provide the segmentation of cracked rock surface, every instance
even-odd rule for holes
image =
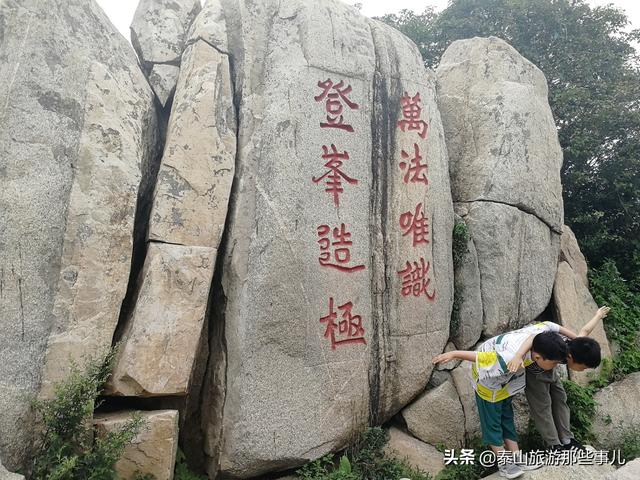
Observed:
[[[452,195],[460,214],[468,226],[476,251],[480,278],[484,336],[490,336],[525,325],[544,311],[551,297],[560,245],[560,235],[563,223],[563,209],[560,178],[562,155],[552,114],[548,103],[546,79],[540,70],[505,42],[494,37],[455,41],[445,52],[437,69],[438,87],[438,101],[447,142],[452,183]]]
[[[450,251],[453,216],[445,142],[435,98],[435,76],[424,68],[417,48],[397,31],[359,15],[356,10],[338,1],[210,0],[193,24],[189,43],[202,40],[230,57],[238,119],[238,146],[234,192],[231,199],[218,283],[213,286],[225,295],[213,305],[214,317],[225,326],[214,336],[202,404],[208,473],[245,478],[292,467],[344,446],[352,434],[370,421],[386,420],[423,389],[432,370],[431,357],[446,345],[453,289]],[[336,264],[334,252],[342,227],[349,235],[349,271],[327,266],[320,260],[323,235],[327,237],[330,262]],[[428,219],[428,240],[414,243],[412,234],[403,235],[399,220],[415,217]],[[420,120],[406,128],[401,101],[407,92],[407,103],[419,93]],[[408,263],[425,277],[413,290],[401,273]],[[417,181],[407,166],[417,154],[427,166]],[[336,325],[343,321],[343,331],[333,331],[323,318],[335,314]],[[349,318],[361,323],[363,331],[352,325],[351,338],[346,334]],[[336,174],[341,183],[340,191],[332,191],[330,183]],[[330,171],[336,167],[351,180]],[[329,158],[333,154],[341,162],[338,166]]]
[[[93,0],[11,0],[0,3],[0,78],[3,88],[0,98],[0,325],[0,453],[6,466],[16,470],[24,460],[31,434],[30,399],[38,394],[43,379],[42,395],[47,396],[52,383],[66,376],[70,359],[103,355],[111,345],[130,271],[135,213],[140,195],[145,189],[156,143],[156,118],[152,93],[129,44],[114,28]]]
[[[154,411],[123,411],[115,413],[101,414],[96,414],[93,423],[96,435],[101,436],[122,429],[134,413],[140,415],[144,422],[140,431],[130,444],[126,446],[121,458],[116,462],[115,467],[117,478],[132,479],[138,474],[146,475],[150,474],[157,480],[172,480],[174,476],[174,468],[178,445],[178,412],[174,410],[158,410]]]
[[[180,59],[184,49],[186,36],[192,22],[201,9],[200,0],[140,0],[131,25],[131,40],[150,83],[161,104],[165,106],[176,85],[180,63]]]

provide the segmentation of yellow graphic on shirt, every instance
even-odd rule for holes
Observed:
[[[482,369],[487,369],[491,367],[496,364],[497,360],[497,353],[494,351],[487,352],[477,352],[477,359],[478,367]]]

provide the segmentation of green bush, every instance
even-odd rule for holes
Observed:
[[[115,349],[102,361],[90,360],[83,371],[73,364],[69,377],[54,386],[54,394],[52,400],[34,401],[33,406],[39,421],[43,427],[40,437],[35,443],[34,461],[30,478],[34,480],[115,480],[114,465],[123,451],[143,426],[143,419],[136,415],[119,430],[107,434],[94,440],[91,420],[98,396],[110,374],[115,356]]]
[[[615,263],[607,259],[599,269],[595,269],[590,272],[590,288],[596,302],[600,305],[608,305],[611,309],[604,323],[608,337],[619,350],[612,359],[604,359],[598,377],[592,380],[588,386],[582,386],[570,381],[563,382],[567,396],[567,402],[571,410],[571,427],[576,438],[583,443],[589,443],[596,440],[592,431],[592,420],[595,415],[596,403],[593,397],[597,390],[635,371],[640,371],[640,347],[639,343],[640,319],[640,294],[633,291],[617,270]],[[640,443],[630,436],[619,449],[626,450],[625,458],[638,455],[637,451],[640,447]]]
[[[634,291],[621,276],[613,261],[607,260],[603,264],[601,268],[590,271],[590,284],[592,293],[596,302],[600,305],[608,305],[611,309],[604,323],[609,339],[619,348],[619,352],[615,356],[605,378],[601,378],[600,384],[618,380],[626,375],[640,370],[640,293]]]
[[[391,479],[395,480],[404,477],[414,480],[431,480],[430,475],[410,467],[407,462],[389,458],[384,455],[383,449],[388,437],[386,431],[379,427],[374,427],[366,430],[339,458],[332,453],[311,462],[298,470],[295,475],[304,480],[387,480]]]
[[[464,221],[457,221],[454,226],[452,240],[453,267],[456,268],[460,266],[469,251],[468,248],[469,234],[468,227]]]
[[[469,234],[467,224],[463,221],[457,221],[454,226],[452,238],[452,245],[453,265],[455,270],[460,267],[469,251],[468,248]],[[464,292],[462,285],[456,284],[454,290],[454,295],[450,326],[450,333],[452,336],[457,334],[460,324],[459,314]]]
[[[625,431],[620,444],[615,447],[620,450],[622,458],[627,462],[631,461],[639,457],[640,457],[640,429],[636,428],[632,428]]]
[[[182,450],[179,449],[177,453],[176,460],[174,475],[174,480],[207,480],[207,477],[203,476],[197,474],[192,472],[189,468],[186,462],[186,458]]]
[[[569,380],[562,382],[567,396],[567,403],[570,408],[571,414],[571,426],[572,432],[577,440],[583,443],[592,443],[595,439],[592,429],[592,419],[594,418],[597,404],[593,397],[595,391],[595,387],[591,385],[587,386],[582,386]]]

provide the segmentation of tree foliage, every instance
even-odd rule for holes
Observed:
[[[34,400],[33,405],[43,427],[40,437],[36,442],[33,468],[30,478],[34,480],[116,480],[116,474],[114,466],[121,456],[125,448],[133,439],[143,425],[143,419],[139,416],[134,416],[121,429],[107,433],[104,437],[93,438],[92,418],[97,399],[112,370],[116,350],[114,349],[102,360],[90,360],[83,371],[73,364],[69,377],[55,385],[53,398],[46,400]]]
[[[621,273],[638,288],[640,283],[640,60],[632,42],[640,41],[640,30],[625,32],[629,24],[624,12],[611,6],[591,8],[583,0],[450,0],[448,8],[439,13],[428,9],[420,15],[406,10],[396,15],[386,15],[380,19],[399,29],[417,44],[427,65],[435,68],[445,49],[455,40],[477,36],[496,36],[508,42],[545,73],[549,86],[549,101],[554,114],[564,155],[562,172],[566,222],[572,227],[591,266],[599,267],[607,257],[614,259]]]

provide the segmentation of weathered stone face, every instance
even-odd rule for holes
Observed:
[[[178,412],[174,410],[159,410],[155,411],[125,411],[107,414],[96,414],[93,422],[96,433],[99,436],[122,429],[134,414],[140,415],[145,423],[138,434],[125,449],[120,459],[116,462],[115,467],[117,478],[127,480],[133,480],[138,474],[151,475],[158,480],[172,480],[174,476],[174,468],[178,444]]]
[[[385,455],[400,460],[405,460],[412,466],[435,477],[444,467],[444,461],[443,454],[437,450],[434,446],[424,443],[399,429],[395,427],[389,428],[389,439],[384,449]]]
[[[471,362],[462,362],[459,366],[451,371],[451,376],[453,383],[456,388],[463,409],[464,417],[464,428],[467,440],[481,435],[479,416],[475,399],[475,388],[471,372]]]
[[[131,37],[132,43],[137,52],[144,70],[155,93],[162,106],[166,104],[176,86],[181,58],[185,45],[186,36],[192,22],[201,9],[200,0],[140,0],[131,25]]]
[[[623,380],[613,383],[594,394],[594,399],[598,404],[593,424],[593,430],[599,446],[609,449],[619,448],[622,440],[625,436],[637,431],[640,426],[640,413],[636,407],[640,402],[640,371],[626,376]]]
[[[519,328],[532,321],[545,310],[551,297],[559,249],[559,237],[537,218],[514,207],[492,202],[474,202],[469,206],[468,213],[464,218],[476,248],[481,281],[481,295],[484,314],[484,333],[488,337]]]
[[[559,249],[559,236],[563,220],[560,174],[562,155],[548,102],[546,81],[542,72],[502,40],[492,37],[456,41],[445,52],[437,69],[438,87],[438,104],[442,115],[450,162],[453,198],[469,228],[477,254],[485,336],[492,336],[507,330],[521,327],[541,314],[549,303]],[[468,299],[466,310],[475,311],[479,307]]]
[[[22,475],[10,472],[3,466],[1,462],[0,463],[0,480],[23,480],[26,478]]]
[[[553,296],[554,306],[557,318],[560,323],[574,332],[579,333],[582,327],[593,318],[598,308],[580,274],[574,271],[568,263],[563,261],[558,266],[554,285]],[[597,340],[601,348],[602,358],[611,358],[611,352],[608,340],[601,321],[589,336]],[[569,375],[572,380],[584,385],[588,383],[590,379],[599,372],[600,368],[593,370],[589,369],[582,372],[577,372],[569,369]]]
[[[132,36],[132,42],[143,62],[158,63],[179,63],[184,49],[187,31],[193,20],[200,11],[200,0],[140,0],[137,7],[131,26]]]
[[[336,1],[249,2],[226,0],[208,3],[192,29],[193,39],[206,39],[221,51],[228,51],[234,66],[234,87],[239,113],[237,169],[219,285],[226,298],[214,305],[214,317],[225,324],[220,337],[212,336],[211,358],[203,403],[209,472],[249,478],[267,471],[291,467],[345,445],[351,435],[372,416],[379,420],[387,418],[422,390],[432,369],[431,359],[446,343],[452,296],[450,239],[453,222],[444,139],[436,106],[433,76],[425,71],[416,48],[395,31],[359,16],[354,10]],[[404,117],[401,102],[406,91],[407,109],[413,101],[420,110],[414,123]],[[428,233],[414,239],[411,219],[428,221]],[[401,274],[407,265],[425,278],[412,290],[409,271]],[[216,344],[221,343],[225,354],[216,353]]]
[[[216,249],[204,247],[188,247],[176,245],[152,243],[149,247],[142,275],[142,283],[131,318],[128,322],[114,369],[107,390],[108,394],[131,396],[154,396],[185,395],[188,391],[198,345],[202,331],[215,260]]]
[[[495,37],[476,38],[453,42],[444,53],[437,70],[438,82],[438,100],[443,120],[449,150],[453,197],[455,202],[469,202],[480,201],[504,203],[533,214],[555,231],[560,233],[563,223],[563,208],[560,178],[562,155],[552,114],[547,97],[548,93],[546,80],[542,72],[507,43]]]
[[[223,233],[232,181],[234,176],[236,145],[236,121],[233,103],[228,57],[202,41],[198,41],[186,48],[183,58],[180,77],[170,118],[164,152],[158,176],[150,220],[148,237],[150,241],[159,241],[185,245],[217,248]]]
[[[108,391],[113,394],[131,396],[182,396],[188,394],[194,373],[204,325],[217,251],[224,227],[235,165],[236,143],[236,120],[233,106],[228,57],[202,41],[196,41],[185,50],[168,128],[168,134],[154,192],[148,231],[149,246],[145,265],[131,317],[127,319],[122,339],[123,344]],[[189,399],[190,404],[197,400]]]
[[[607,475],[606,480],[635,480],[640,477],[640,458],[638,458],[630,462],[629,462],[611,474]]]
[[[0,269],[2,292],[0,299],[0,411],[0,452],[8,467],[15,468],[24,460],[32,423],[28,415],[29,398],[38,393],[42,366],[45,395],[52,382],[65,376],[70,358],[99,355],[109,348],[127,286],[130,266],[135,211],[139,192],[145,189],[147,172],[154,156],[156,123],[152,93],[139,67],[133,51],[93,1],[4,1],[0,7],[3,37],[0,47],[0,80],[4,86],[0,130]]]
[[[437,387],[424,393],[402,411],[402,415],[407,424],[407,428],[414,436],[431,445],[437,445],[442,443],[448,446],[464,446],[465,432],[463,419],[464,413],[457,391],[452,380],[449,379]]]
[[[562,227],[560,260],[568,263],[572,270],[578,275],[585,286],[588,287],[588,267],[585,258],[580,249],[574,233],[566,224]]]

